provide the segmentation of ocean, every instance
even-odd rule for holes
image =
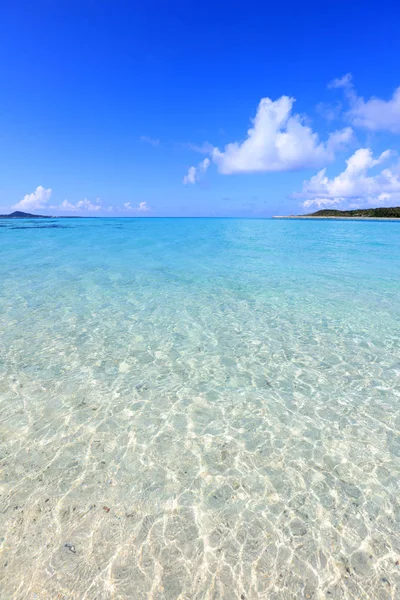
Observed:
[[[1,599],[65,599],[244,600],[259,599],[395,599],[400,595],[399,475],[400,465],[400,222],[221,219],[100,219],[0,220],[0,431],[2,475],[0,506],[1,569],[0,592]]]

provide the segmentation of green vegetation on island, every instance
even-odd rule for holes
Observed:
[[[363,218],[400,218],[400,206],[396,207],[386,207],[362,209],[347,210],[327,209],[322,209],[316,212],[304,215],[304,217],[335,217],[340,218],[344,217]]]
[[[47,215],[39,215],[28,213],[27,213],[20,211],[14,211],[13,213],[7,214],[2,214],[1,213],[0,218],[40,218],[40,219],[45,218],[52,218]]]
[[[66,216],[64,215],[55,215],[51,216],[49,215],[41,215],[23,212],[21,211],[14,211],[13,213],[7,214],[0,214],[0,219],[52,219],[61,218],[66,219],[77,218],[81,218],[80,216],[70,215]]]

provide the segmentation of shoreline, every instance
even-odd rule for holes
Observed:
[[[377,221],[400,221],[400,218],[394,217],[356,217],[334,216],[273,216],[272,219],[290,219],[295,220],[299,219],[306,220],[346,220]]]

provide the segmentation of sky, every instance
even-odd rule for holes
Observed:
[[[398,31],[400,8],[393,0],[379,2],[338,0],[294,2],[208,2],[92,0],[16,0],[3,3],[0,22],[0,213],[21,210],[39,214],[105,216],[197,216],[264,217],[311,212],[323,208],[347,208],[400,205],[400,38]]]

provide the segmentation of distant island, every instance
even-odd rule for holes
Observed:
[[[28,213],[27,213],[20,211],[14,211],[14,212],[7,215],[6,214],[0,215],[0,218],[53,218],[53,217],[46,215],[39,215]]]
[[[400,207],[382,207],[378,208],[359,209],[349,210],[323,209],[310,214],[283,216],[276,216],[272,218],[294,219],[305,218],[303,219],[316,218],[349,218],[358,219],[362,218],[371,219],[400,219]]]
[[[40,215],[19,211],[15,211],[9,214],[0,214],[0,219],[24,219],[29,218],[29,219],[33,218],[40,219],[56,219],[61,218],[65,219],[78,218],[82,218],[81,216],[71,215],[66,216],[64,215]],[[95,218],[93,217],[87,217],[90,218]]]

